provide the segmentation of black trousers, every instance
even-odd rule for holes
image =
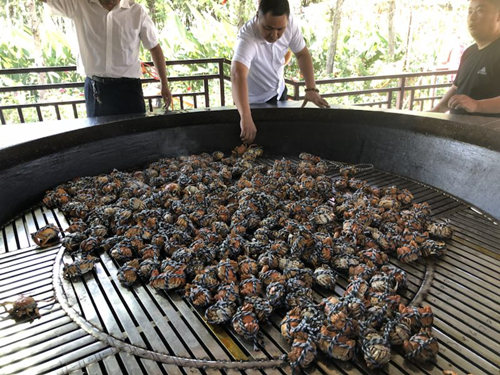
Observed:
[[[274,104],[278,102],[276,101],[286,101],[287,99],[287,89],[286,84],[283,92],[279,99],[278,100],[278,95],[275,96],[267,101],[265,102],[269,104]]]
[[[85,81],[84,89],[87,115],[89,117],[135,113],[142,113],[146,112],[142,86],[139,79],[123,78],[113,79],[115,78],[87,77]]]

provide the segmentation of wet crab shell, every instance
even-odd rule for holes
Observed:
[[[34,298],[30,296],[20,296],[16,301],[12,302],[8,302],[0,303],[5,308],[5,305],[10,304],[13,306],[9,309],[6,310],[11,317],[15,319],[22,319],[27,318],[32,321],[41,317],[38,309],[38,305]]]
[[[275,282],[284,283],[285,281],[285,277],[278,270],[274,269],[269,269],[269,267],[268,266],[264,266],[259,274],[259,278],[262,282],[265,287],[267,287],[270,283]]]
[[[270,304],[274,307],[278,307],[282,305],[283,304],[286,293],[286,289],[284,285],[280,282],[272,282],[267,286],[266,291],[266,298],[269,300]]]
[[[288,308],[293,308],[299,306],[301,306],[306,302],[312,301],[312,295],[313,297],[312,288],[303,287],[302,288],[298,288],[292,292],[289,292],[285,297],[285,302]]]
[[[210,291],[198,285],[192,284],[186,284],[185,289],[185,296],[194,306],[201,307],[206,306],[212,303],[213,299]]]
[[[329,330],[333,330],[344,335],[350,336],[354,336],[358,331],[358,325],[357,321],[353,319],[346,314],[345,310],[339,310],[339,311],[331,313],[327,315],[327,320],[329,324],[328,327]]]
[[[270,315],[273,311],[273,307],[270,302],[270,301],[265,298],[254,296],[249,296],[251,297],[246,297],[244,301],[244,305],[249,304],[252,306],[253,310],[257,317],[260,322],[265,322]]]
[[[79,277],[87,273],[91,272],[94,268],[96,261],[97,263],[97,258],[88,255],[85,259],[77,260],[70,264],[65,264],[63,268],[63,276],[68,279],[73,278]]]
[[[83,240],[82,240],[79,247],[81,252],[85,254],[88,254],[98,250],[100,246],[100,241],[95,237],[89,237]]]
[[[238,281],[238,263],[235,261],[230,259],[226,259],[220,261],[217,266],[217,275],[220,281],[225,284]]]
[[[140,265],[139,259],[134,259],[127,262],[118,269],[117,273],[117,277],[120,282],[125,286],[129,287],[133,285],[139,278],[138,270]]]
[[[80,249],[80,244],[84,239],[85,241],[86,237],[83,233],[79,232],[76,232],[67,234],[66,235],[62,241],[62,244],[68,252],[73,253],[71,252],[75,252]]]
[[[364,333],[362,340],[362,350],[364,358],[369,369],[374,369],[382,367],[390,361],[391,356],[391,352],[390,347],[385,341],[383,337],[377,332],[373,330],[369,330]]]
[[[369,286],[368,282],[364,279],[359,277],[356,277],[351,279],[350,283],[348,284],[344,293],[345,297],[351,296],[355,298],[363,299],[365,296],[369,288]]]
[[[139,265],[138,271],[137,271],[140,278],[145,281],[149,281],[151,275],[154,270],[159,270],[160,268],[160,263],[155,259],[146,259],[142,261],[141,261]]]
[[[43,248],[52,246],[60,242],[60,231],[58,227],[52,224],[48,224],[35,232],[31,234],[33,240],[39,247]]]
[[[419,247],[409,244],[408,246],[404,246],[397,248],[397,259],[405,263],[408,263],[416,261],[421,255],[421,252]]]
[[[338,274],[327,265],[323,265],[315,269],[313,276],[316,284],[322,287],[330,290],[334,290],[338,276]]]
[[[431,327],[433,323],[434,314],[433,314],[431,306],[425,306],[421,308],[418,308],[419,316],[420,316],[419,321],[420,325],[425,328]]]
[[[398,308],[398,311],[400,315],[400,319],[404,322],[413,330],[419,327],[420,325],[420,315],[419,310],[417,307],[413,306],[406,306],[402,304],[400,304]]]
[[[322,326],[320,332],[318,336],[318,348],[323,352],[329,355],[331,358],[344,361],[347,361],[353,358],[355,351],[356,345],[356,341],[341,333],[339,333],[335,330],[328,326]]]
[[[241,296],[259,296],[262,290],[262,283],[259,279],[254,276],[252,276],[248,278],[241,281],[239,285],[240,293]]]
[[[413,336],[408,340],[403,343],[403,348],[405,352],[405,357],[409,359],[422,362],[429,361],[434,361],[439,350],[438,342],[436,338],[432,337],[426,332],[421,331],[421,332]]]
[[[429,234],[433,237],[440,239],[449,239],[451,238],[453,234],[453,230],[450,225],[449,222],[431,222],[427,227]]]
[[[304,332],[299,332],[294,339],[292,345],[290,352],[287,354],[287,358],[290,364],[290,366],[294,369],[298,367],[304,368],[310,366],[313,361],[315,360],[317,352],[316,344],[315,344],[313,336]]]
[[[251,275],[257,275],[259,269],[257,261],[249,257],[245,256],[241,256],[239,257],[238,258],[238,268],[242,279],[249,277]]]
[[[112,247],[109,252],[111,257],[119,262],[123,262],[128,261],[134,258],[135,256],[135,252],[130,242],[125,240],[117,244]]]
[[[239,286],[234,283],[228,283],[230,284],[226,284],[222,285],[218,288],[214,298],[217,302],[218,301],[222,300],[230,302],[239,303],[240,299],[239,292]]]
[[[140,256],[141,260],[152,259],[156,259],[160,257],[160,251],[158,247],[154,245],[147,245],[138,251],[138,255]]]
[[[246,339],[255,341],[260,330],[259,322],[256,315],[253,311],[252,305],[246,304],[238,308],[231,321],[233,329],[238,335],[242,336]]]
[[[383,329],[385,337],[389,337],[390,345],[401,345],[410,338],[411,332],[410,327],[405,322],[397,319],[387,322]]]
[[[151,273],[150,284],[153,288],[161,290],[169,290],[176,289],[182,287],[186,284],[186,275],[184,271],[185,267],[180,267],[161,273],[155,270]]]
[[[437,241],[429,239],[422,244],[421,249],[422,255],[426,257],[429,256],[435,256],[439,257],[442,256],[446,249],[446,243],[443,241]]]
[[[281,334],[288,342],[292,342],[296,332],[295,331],[296,327],[301,323],[302,319],[300,312],[300,307],[295,307],[287,312],[285,316],[281,321],[280,326]]]
[[[207,289],[211,291],[216,291],[221,283],[218,277],[217,266],[211,266],[206,268],[194,277],[193,283],[200,285]]]

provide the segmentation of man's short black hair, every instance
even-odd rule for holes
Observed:
[[[288,0],[261,0],[259,4],[258,11],[260,14],[264,15],[270,12],[272,16],[279,16],[286,15],[288,18],[290,14],[290,9]]]

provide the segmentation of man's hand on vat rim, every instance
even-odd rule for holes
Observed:
[[[301,108],[305,107],[308,102],[312,102],[313,103],[317,106],[321,108],[330,108],[330,106],[327,101],[323,98],[321,96],[318,89],[316,88],[306,88],[305,91],[305,98],[301,106]]]

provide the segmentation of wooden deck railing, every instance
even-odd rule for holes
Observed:
[[[11,69],[0,70],[0,123],[2,124],[77,118],[86,116],[83,94],[83,82],[73,66]],[[340,104],[415,110],[429,110],[450,86],[456,71],[435,71],[429,72],[327,79],[316,81],[323,97],[333,104]],[[165,62],[169,68],[169,80],[174,96],[173,109],[221,106],[232,103],[230,92],[230,60],[223,58],[179,60]],[[143,83],[148,111],[159,110],[158,101],[161,97],[154,78],[143,78]],[[305,82],[286,79],[290,99],[299,100],[304,98]],[[14,75],[26,78],[23,85],[8,85]],[[45,96],[53,99],[44,100]],[[152,62],[144,65],[151,66]]]

